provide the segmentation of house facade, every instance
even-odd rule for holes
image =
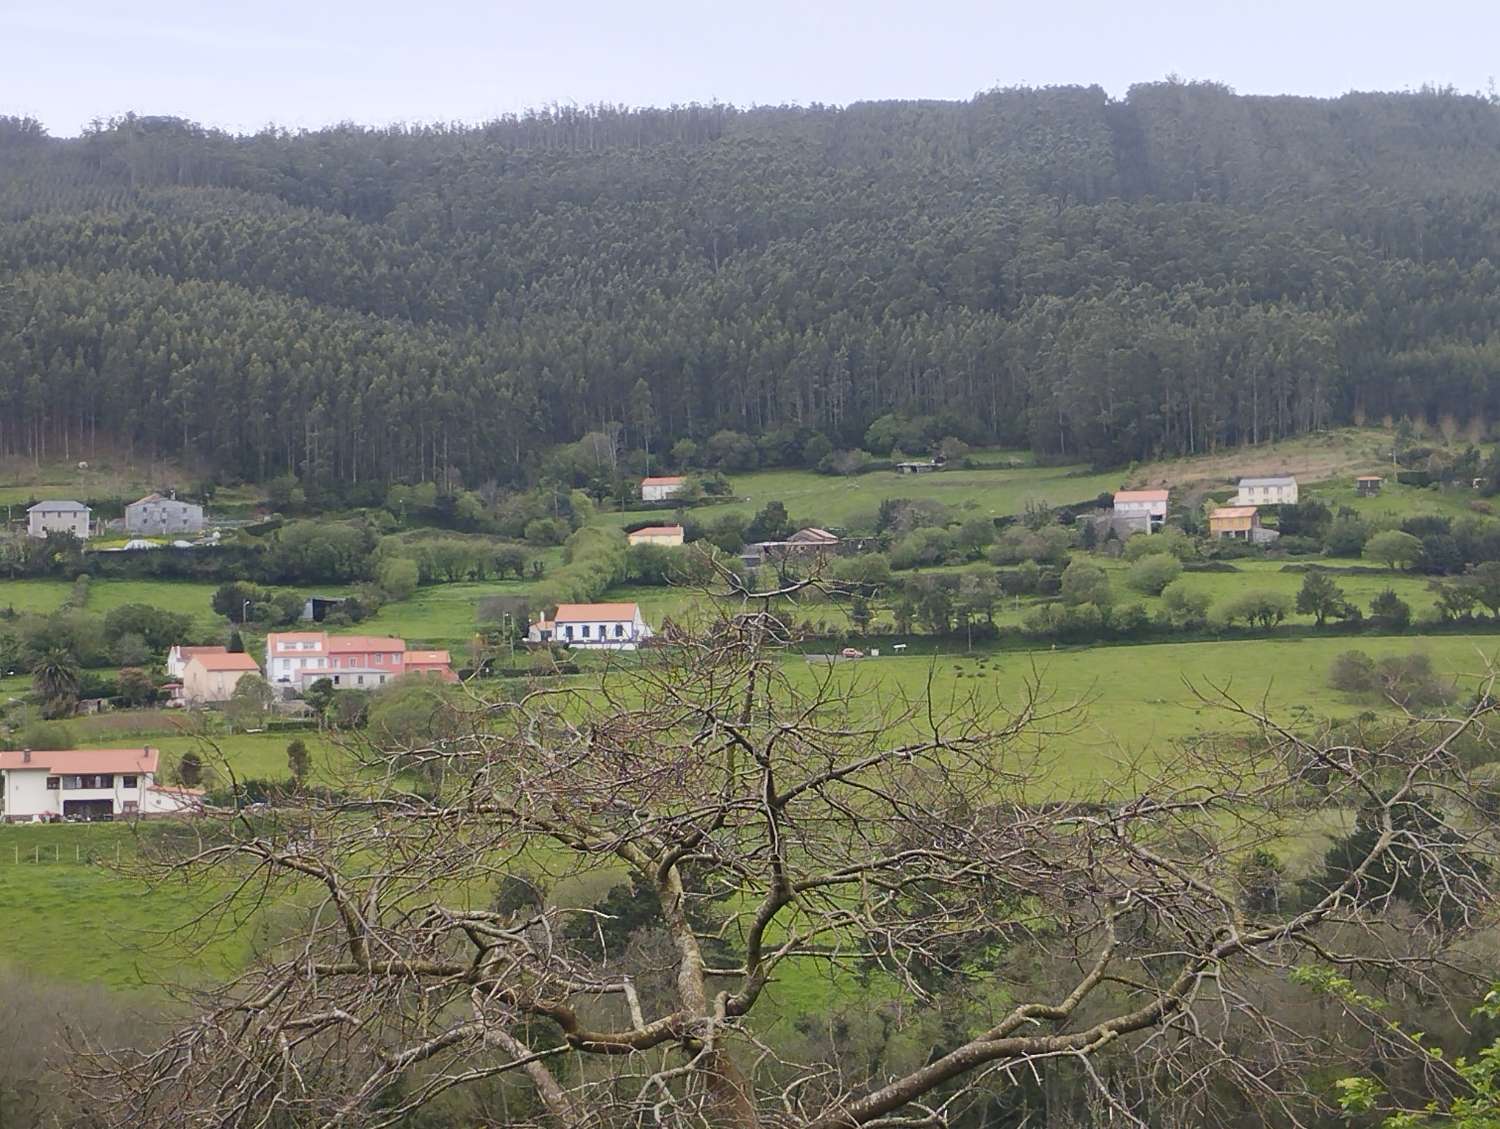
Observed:
[[[1216,508],[1209,513],[1209,527],[1211,536],[1217,539],[1230,539],[1253,540],[1255,530],[1259,529],[1261,524],[1258,509],[1253,506],[1228,506]]]
[[[814,560],[837,554],[843,542],[837,535],[827,530],[815,527],[806,527],[795,532],[784,540],[756,542],[748,544],[742,548],[740,555],[742,561],[749,567],[758,567],[768,560],[785,561],[793,559]]]
[[[679,525],[645,526],[626,535],[629,545],[652,544],[670,547],[684,545],[684,528]]]
[[[195,790],[160,786],[156,783],[160,751],[150,747],[143,748],[42,751],[25,750],[0,752],[0,815],[6,822],[62,820],[109,820],[140,815],[160,815],[189,811],[201,805],[202,793]]]
[[[125,530],[132,534],[200,533],[204,527],[204,511],[201,505],[185,502],[155,492],[125,506]]]
[[[1240,478],[1237,485],[1238,492],[1232,504],[1237,507],[1272,505],[1292,505],[1298,502],[1298,486],[1294,476],[1276,476],[1278,477]]]
[[[1147,533],[1158,531],[1164,525],[1168,511],[1169,491],[1165,489],[1147,489],[1149,490],[1119,491],[1113,495],[1113,516],[1118,519],[1145,519],[1144,528]]]
[[[253,658],[245,653],[200,653],[189,656],[183,665],[182,684],[182,699],[186,704],[196,706],[228,701],[242,678],[248,675],[259,675],[260,668]]]
[[[667,500],[683,492],[686,487],[686,478],[681,476],[644,477],[641,482],[641,497],[643,502],[657,502]]]
[[[440,675],[447,680],[456,680],[448,664],[447,652],[431,651],[410,653],[425,656],[415,667],[410,667],[406,643],[402,638],[359,635],[336,635],[323,632],[281,632],[267,635],[265,675],[272,686],[299,693],[319,679],[327,678],[336,689],[375,689],[409,672]]]
[[[89,539],[91,528],[91,508],[73,500],[50,500],[40,502],[28,508],[28,536],[42,539],[49,533],[70,533],[82,540]]]
[[[404,670],[406,674],[433,677],[448,683],[458,683],[459,677],[452,669],[450,652],[443,650],[408,650],[404,657]]]
[[[633,650],[654,634],[643,618],[638,605],[633,603],[561,604],[550,622],[544,617],[529,625],[528,641],[536,643],[557,643],[572,647],[614,650]]]

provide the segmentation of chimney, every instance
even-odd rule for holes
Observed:
[[[28,765],[31,761],[31,751],[28,747],[22,750],[22,762]]]

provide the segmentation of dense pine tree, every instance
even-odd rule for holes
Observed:
[[[1042,455],[1110,462],[1271,439],[1350,420],[1404,415],[1485,425],[1500,413],[1500,107],[1445,91],[1316,99],[1240,97],[1213,85],[1158,83],[1114,102],[1097,89],[1000,90],[963,103],[872,103],[843,108],[556,109],[474,128],[356,129],[230,136],[173,119],[123,118],[60,141],[27,120],[0,119],[0,455],[82,458],[102,436],[148,454],[193,453],[236,475],[348,482],[433,478],[525,480],[541,448],[617,423],[625,443],[662,459],[678,439],[785,432],[792,452],[817,433],[838,447],[857,446],[882,415],[935,416],[963,439],[1028,445]]]

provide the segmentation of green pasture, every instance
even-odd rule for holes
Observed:
[[[1095,474],[1073,467],[1046,468],[1027,466],[1013,469],[945,470],[916,475],[879,471],[848,477],[824,475],[805,470],[770,470],[732,475],[735,500],[693,509],[694,516],[708,523],[729,512],[748,517],[773,500],[784,503],[792,520],[799,524],[846,527],[872,520],[882,501],[892,498],[935,500],[953,508],[960,515],[1006,516],[1023,512],[1029,502],[1061,505],[1093,498],[1101,492],[1120,488],[1122,472]],[[598,520],[620,525],[658,518],[671,511],[652,509],[600,515]]]
[[[210,600],[218,584],[175,580],[121,580],[99,579],[91,582],[85,611],[104,614],[116,607],[135,603],[148,604],[167,610],[191,615],[200,631],[209,632],[223,626],[224,620],[212,611]],[[72,582],[58,579],[0,579],[0,608],[12,607],[18,612],[50,613],[60,608],[72,592]]]
[[[217,892],[213,887],[176,881],[151,888],[145,882],[114,870],[116,859],[127,867],[137,853],[139,829],[129,824],[0,825],[0,952],[30,970],[76,983],[94,983],[117,989],[152,987],[167,981],[197,981],[227,977],[247,964],[274,913],[257,926],[236,930],[182,932],[195,915],[208,908]]]
[[[1354,510],[1361,518],[1378,525],[1396,526],[1408,518],[1425,515],[1439,515],[1454,518],[1479,515],[1496,510],[1495,500],[1488,499],[1468,488],[1417,487],[1398,484],[1388,470],[1380,494],[1366,496],[1358,493],[1352,476],[1313,484],[1298,493],[1303,499],[1320,501],[1336,513],[1344,507]]]
[[[362,621],[354,630],[364,634],[392,635],[404,638],[410,647],[432,646],[453,649],[467,646],[477,630],[476,615],[479,601],[487,597],[504,596],[523,596],[531,589],[531,583],[508,581],[466,582],[419,587],[409,600],[385,604],[377,614]]]
[[[806,691],[823,677],[867,703],[869,712],[910,710],[914,716],[907,728],[923,725],[925,717],[961,710],[971,698],[983,705],[1018,708],[1029,684],[1039,685],[1053,711],[1073,706],[1066,735],[1044,742],[1041,754],[1049,777],[1063,793],[1086,793],[1107,786],[1127,787],[1135,771],[1169,768],[1178,742],[1200,734],[1241,730],[1248,723],[1201,700],[1195,690],[1213,698],[1224,692],[1245,705],[1263,706],[1283,722],[1296,727],[1323,718],[1350,719],[1367,710],[1382,711],[1390,707],[1377,700],[1361,700],[1328,687],[1329,666],[1340,652],[1357,648],[1377,657],[1423,651],[1464,689],[1472,689],[1485,674],[1487,660],[1500,661],[1500,632],[1459,636],[1430,636],[1278,639],[1041,649],[1033,651],[874,658],[826,665],[804,659],[789,659],[789,677]]]

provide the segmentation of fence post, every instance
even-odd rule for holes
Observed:
[[[34,863],[39,863],[39,845],[34,845]]]

